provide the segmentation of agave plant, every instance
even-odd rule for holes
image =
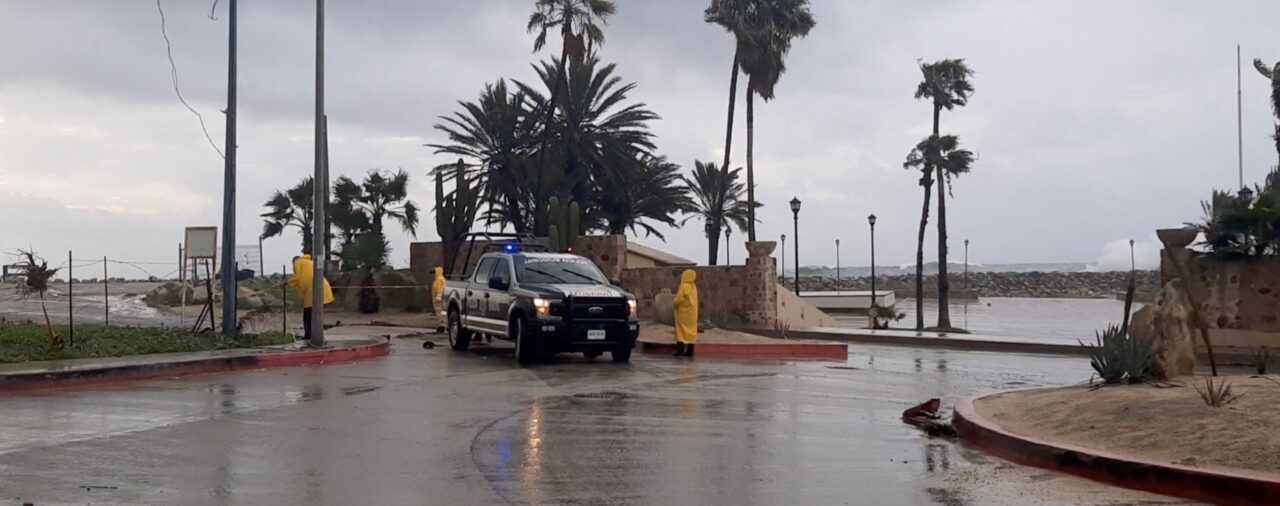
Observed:
[[[1095,343],[1091,345],[1079,342],[1088,351],[1092,368],[1105,384],[1138,383],[1145,381],[1150,375],[1150,371],[1155,359],[1155,354],[1151,345],[1147,340],[1129,335],[1119,326],[1112,324],[1106,330],[1096,333]]]
[[[1214,377],[1205,377],[1203,383],[1193,383],[1193,387],[1208,406],[1217,408],[1231,403],[1239,399],[1241,395],[1232,394],[1231,383],[1225,380],[1215,382]]]

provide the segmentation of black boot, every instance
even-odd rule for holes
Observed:
[[[695,345],[693,344],[688,344],[685,348],[684,356],[689,357],[693,357],[694,355],[694,349]]]
[[[681,342],[676,342],[676,352],[672,355],[677,357],[685,355],[686,345]]]

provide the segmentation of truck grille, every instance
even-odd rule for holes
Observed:
[[[626,320],[630,313],[629,306],[624,298],[602,298],[578,297],[567,300],[567,307],[570,317],[574,320]]]

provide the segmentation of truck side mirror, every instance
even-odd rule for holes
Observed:
[[[504,278],[500,277],[490,277],[488,285],[489,289],[500,291],[505,291],[509,289],[509,285],[508,281]]]

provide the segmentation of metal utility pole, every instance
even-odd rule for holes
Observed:
[[[104,326],[110,326],[109,313],[109,282],[107,262],[107,257],[103,256],[103,273],[104,295]]]
[[[1239,187],[1244,189],[1243,172],[1243,151],[1242,128],[1242,103],[1241,80],[1241,54],[1240,45],[1237,45],[1237,110],[1238,142],[1238,159],[1239,181]]]
[[[836,285],[837,293],[841,292],[841,283],[840,285],[841,277],[840,254],[840,240],[835,238],[836,256]]]
[[[221,285],[223,294],[222,315],[222,333],[227,336],[236,335],[237,304],[236,261],[235,257],[236,219],[236,151],[237,51],[236,47],[237,31],[237,0],[229,0],[228,93],[226,115],[226,137],[225,141],[224,188],[222,235]]]
[[[314,179],[312,247],[313,272],[312,283],[312,312],[311,317],[312,333],[311,346],[320,347],[324,345],[324,319],[323,315],[324,301],[324,262],[327,257],[325,225],[327,221],[325,211],[325,205],[329,199],[325,191],[328,179],[324,162],[324,118],[324,0],[316,0],[315,126],[314,139]]]

